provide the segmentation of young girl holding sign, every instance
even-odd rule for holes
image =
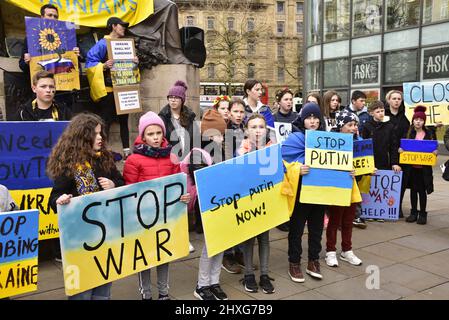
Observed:
[[[98,115],[83,113],[74,117],[59,139],[56,145],[52,150],[47,163],[47,175],[54,180],[54,186],[51,192],[49,202],[53,210],[57,213],[57,205],[67,205],[73,197],[110,189],[124,185],[124,181],[120,173],[115,166],[112,154],[107,148],[104,122]],[[110,299],[111,282],[69,297],[70,300],[106,300]]]
[[[355,217],[356,209],[356,203],[352,203],[349,207],[339,206],[329,206],[329,222],[326,231],[326,236],[327,240],[326,245],[326,251],[327,251],[325,260],[327,265],[333,267],[338,267],[338,261],[336,255],[336,249],[337,231],[340,226],[341,230],[342,243],[341,241],[342,251],[340,257],[341,260],[346,261],[353,265],[361,265],[362,261],[352,252],[352,235],[353,221]],[[354,140],[358,140],[358,116],[345,110],[335,114],[336,126],[334,131],[343,133],[354,134]]]
[[[245,273],[243,283],[246,291],[254,293],[258,291],[258,286],[255,277],[253,265],[253,249],[255,240],[257,237],[259,250],[260,270],[260,280],[259,285],[261,286],[263,293],[270,294],[276,292],[270,280],[274,280],[268,276],[269,246],[269,231],[266,231],[248,240],[243,243],[243,252],[245,269]],[[266,122],[264,116],[260,114],[254,114],[248,118],[246,126],[248,138],[242,141],[242,143],[238,151],[238,155],[242,155],[253,151],[265,148],[267,146],[271,145],[271,141],[266,142],[267,130]]]
[[[308,227],[308,265],[306,271],[311,277],[318,279],[322,279],[319,261],[319,255],[321,251],[321,241],[324,224],[324,216],[325,206],[316,204],[307,204],[299,202],[299,198],[301,185],[301,176],[309,173],[310,167],[302,164],[305,162],[305,130],[322,130],[323,126],[320,120],[322,116],[319,107],[316,103],[311,102],[304,105],[297,122],[299,131],[291,133],[282,146],[282,156],[285,161],[289,163],[294,162],[301,164],[299,172],[293,173],[300,175],[296,193],[295,206],[290,221],[290,228],[288,238],[288,245],[289,267],[288,273],[292,281],[301,283],[305,281],[300,265],[302,251],[301,240],[306,222]]]
[[[133,154],[126,160],[123,173],[126,184],[131,184],[159,178],[180,172],[178,157],[171,152],[172,147],[165,138],[166,130],[164,122],[156,113],[149,111],[140,117],[138,126],[139,136],[135,139]],[[158,300],[170,300],[168,293],[169,285],[168,263],[156,266],[157,272],[157,283],[159,294]],[[143,300],[152,300],[151,291],[151,282],[150,278],[151,272],[151,268],[139,273],[139,289]],[[189,193],[181,196],[180,201],[188,203],[190,199]]]
[[[406,222],[416,222],[419,224],[427,224],[427,218],[426,206],[427,202],[427,194],[431,194],[434,191],[432,166],[420,165],[404,165],[404,178],[407,182],[407,188],[410,188],[411,211],[409,216],[406,218]],[[426,106],[416,106],[414,110],[414,114],[412,118],[412,122],[407,137],[408,139],[423,140],[435,140],[433,133],[425,126],[426,118]],[[420,210],[418,211],[417,209],[418,195],[419,197]],[[399,147],[399,153],[404,151]],[[437,150],[435,150],[433,154],[437,154]]]

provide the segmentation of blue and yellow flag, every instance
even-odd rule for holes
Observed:
[[[354,141],[353,160],[353,164],[355,171],[356,176],[373,173],[375,169],[375,165],[373,151],[373,146],[372,139],[367,139],[363,140]]]
[[[101,28],[106,27],[106,23],[109,18],[113,16],[118,17],[132,26],[137,24],[149,17],[154,11],[154,7],[153,0],[91,0],[87,1],[73,0],[7,0],[7,2],[40,16],[40,9],[43,4],[50,3],[57,7],[59,12],[59,20],[68,21],[72,22],[78,25]]]
[[[438,149],[438,142],[434,140],[423,140],[405,139],[401,139],[400,146],[404,151],[400,153],[400,163],[403,164],[426,165],[434,166],[436,163],[436,155],[432,152]]]

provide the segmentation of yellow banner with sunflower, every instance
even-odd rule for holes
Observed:
[[[8,2],[23,9],[36,14],[40,16],[40,7],[47,3],[52,4],[58,8],[60,20],[69,21],[79,25],[94,27],[106,27],[107,20],[112,16],[119,17],[124,21],[130,23],[130,26],[136,25],[151,15],[154,11],[154,7],[153,0],[5,0]]]

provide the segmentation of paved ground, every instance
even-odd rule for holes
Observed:
[[[231,300],[249,300],[286,299],[290,300],[343,299],[361,299],[365,300],[384,299],[388,300],[405,299],[449,299],[449,201],[448,192],[449,182],[442,180],[439,167],[434,167],[435,192],[428,197],[428,207],[429,217],[427,225],[408,224],[404,221],[380,223],[370,222],[366,230],[354,229],[353,238],[354,251],[363,261],[363,266],[355,267],[341,261],[339,268],[330,268],[325,265],[323,250],[321,262],[324,279],[320,281],[313,280],[306,275],[306,281],[302,284],[293,283],[287,275],[287,234],[276,229],[270,232],[271,249],[270,262],[270,274],[275,280],[276,293],[271,295],[260,293],[252,294],[245,292],[239,281],[243,275],[231,275],[222,270],[221,277],[222,286]],[[197,250],[186,258],[170,264],[170,294],[173,299],[193,300],[193,291],[196,283],[199,260],[198,256],[203,244],[202,236],[191,232],[191,241]],[[66,299],[63,286],[63,278],[60,264],[47,260],[39,264],[39,291],[14,298],[16,299],[37,300]],[[133,275],[114,283],[112,289],[112,299],[135,300],[141,299],[137,289],[137,276]],[[379,289],[367,289],[366,284],[369,274],[366,269],[379,268],[380,284]],[[409,195],[407,191],[403,207],[407,217],[409,210]],[[447,160],[448,156],[440,156],[439,163]],[[308,244],[303,241],[304,249]],[[155,283],[155,271],[152,278]],[[156,297],[156,289],[152,293]]]

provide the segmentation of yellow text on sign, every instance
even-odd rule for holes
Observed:
[[[356,176],[373,173],[375,169],[374,157],[372,156],[366,156],[364,157],[358,157],[353,159],[353,165],[355,170],[355,174]]]

